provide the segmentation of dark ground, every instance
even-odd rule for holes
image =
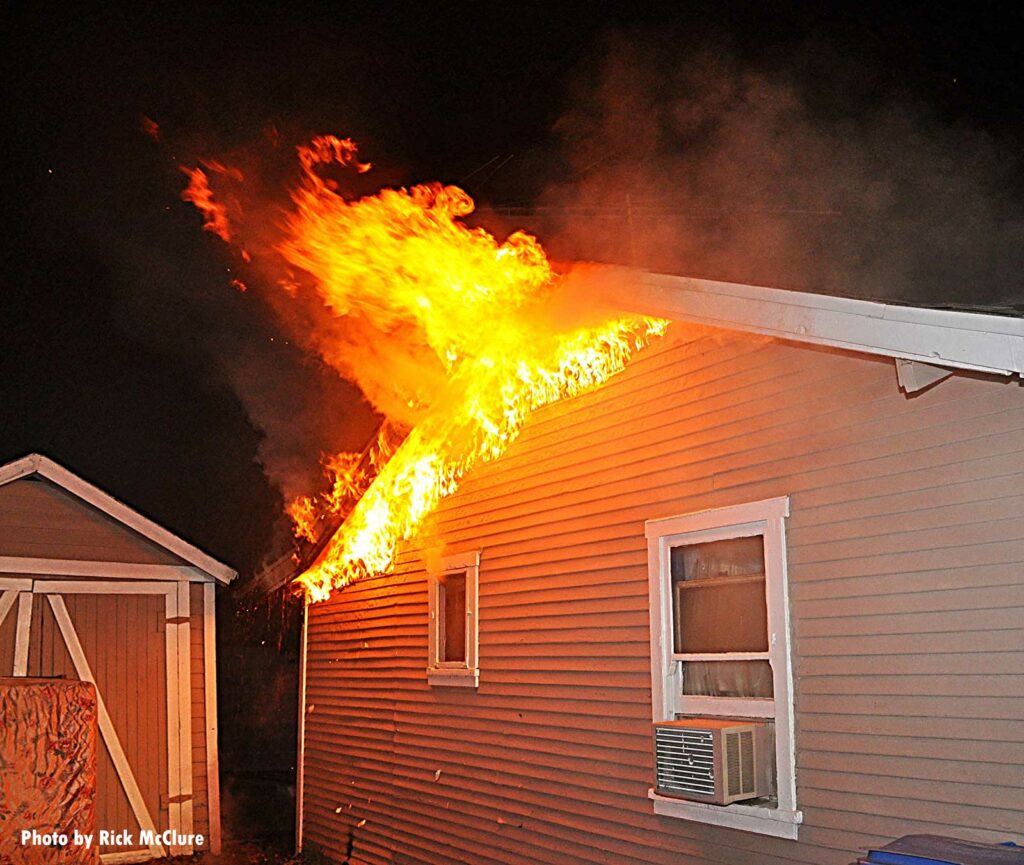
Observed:
[[[303,857],[260,842],[248,841],[225,841],[221,854],[217,856],[207,853],[203,853],[193,857],[172,857],[152,861],[157,865],[288,865],[307,862]]]
[[[155,861],[155,865],[290,865],[294,863],[316,864],[294,852],[294,775],[290,772],[251,771],[242,773],[223,773],[222,778],[222,851],[218,856],[205,852],[193,856],[171,857]]]

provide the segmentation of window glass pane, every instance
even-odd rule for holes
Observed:
[[[680,653],[762,652],[768,649],[764,567],[763,536],[757,535],[707,543],[678,546],[671,549],[674,651]]]
[[[443,632],[442,661],[465,662],[466,612],[466,572],[444,574],[440,581],[441,605],[443,620]]]
[[[673,547],[671,552],[672,581],[705,579],[715,577],[749,575],[764,575],[763,535],[746,536],[705,543]]]
[[[772,672],[769,662],[764,660],[732,661],[686,662],[682,663],[682,694],[720,697],[769,698],[774,696]]]

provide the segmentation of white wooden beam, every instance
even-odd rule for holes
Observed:
[[[108,852],[101,854],[99,858],[102,865],[135,865],[135,863],[140,863],[149,861],[154,858],[154,854],[147,850],[131,850],[127,851]]]
[[[177,626],[171,622],[178,616],[178,598],[176,589],[166,594],[165,603],[166,623],[165,628],[166,688],[167,720],[168,800],[168,818],[169,828],[174,831],[174,838],[180,835],[182,827],[181,812],[181,774],[179,688],[178,682],[179,670],[177,657],[178,653]],[[174,856],[179,855],[181,847],[173,841],[169,846],[169,855]]]
[[[13,672],[13,676],[27,676],[29,649],[31,641],[31,628],[33,597],[33,592],[24,591],[18,594],[18,610],[16,626]]]
[[[150,564],[85,560],[77,560],[11,556],[0,556],[0,573],[27,574],[53,576],[100,577],[118,579],[139,579],[177,581],[184,579],[199,581],[209,581],[210,577],[198,568],[182,565]]]
[[[165,582],[123,581],[118,582],[83,580],[40,580],[34,581],[32,591],[36,594],[100,594],[115,595],[128,594],[165,595],[175,593],[177,584]]]
[[[93,684],[96,690],[98,725],[102,737],[140,828],[151,831],[156,835],[157,831],[146,803],[113,725],[85,654],[72,623],[63,599],[60,595],[49,595],[48,600],[79,679]],[[155,842],[147,846],[152,856],[164,856],[165,852],[161,843]]]
[[[222,844],[220,802],[216,664],[215,615],[215,584],[207,582],[203,587],[203,602],[204,682],[206,729],[207,783],[208,796],[209,838],[211,854],[220,855]]]
[[[194,815],[192,759],[191,651],[190,598],[190,585],[186,580],[177,583],[177,616],[180,622],[176,625],[177,637],[179,737],[178,744],[180,767],[179,775],[180,781],[182,835],[190,840],[193,833]],[[192,842],[188,840],[181,848],[181,855],[191,855],[194,851]]]
[[[37,470],[39,457],[39,454],[30,454],[1,466],[0,467],[0,485],[33,474]]]
[[[1024,373],[1024,319],[998,315],[914,307],[872,301],[638,271],[625,268],[595,268],[583,274],[608,303],[620,309],[726,329],[755,333],[801,342],[955,368],[1003,375]]]
[[[19,593],[13,589],[7,589],[0,594],[0,627],[5,620],[7,615],[14,605]]]

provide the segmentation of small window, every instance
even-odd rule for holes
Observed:
[[[429,657],[427,671],[430,685],[473,687],[478,685],[479,673],[477,659],[478,629],[477,618],[477,598],[479,563],[479,553],[473,553],[449,556],[442,559],[438,570],[428,575],[429,613]]]
[[[655,723],[693,718],[746,719],[768,725],[775,752],[771,773],[775,783],[769,798],[721,806],[670,798],[649,790],[655,813],[795,839],[802,814],[796,808],[794,733],[784,521],[788,514],[788,498],[780,498],[648,522],[652,659],[653,719]]]

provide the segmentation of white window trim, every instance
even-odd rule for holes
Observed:
[[[776,749],[777,808],[736,803],[723,807],[658,795],[653,789],[648,792],[656,814],[723,826],[796,840],[802,817],[796,803],[794,718],[787,566],[784,519],[789,516],[789,497],[782,497],[650,521],[645,526],[648,548],[651,639],[652,719],[655,723],[673,718],[676,712],[774,717]],[[674,695],[679,689],[679,661],[688,657],[674,654],[671,634],[670,547],[683,543],[700,543],[754,534],[763,535],[769,636],[768,658],[773,672],[774,699],[770,701],[726,698],[691,697],[674,704]]]
[[[430,686],[479,687],[478,646],[478,591],[480,551],[442,557],[436,570],[428,573],[428,606],[429,610],[427,679]],[[443,574],[465,571],[466,593],[466,617],[465,662],[441,661],[442,630],[440,626],[439,593],[439,579]]]

